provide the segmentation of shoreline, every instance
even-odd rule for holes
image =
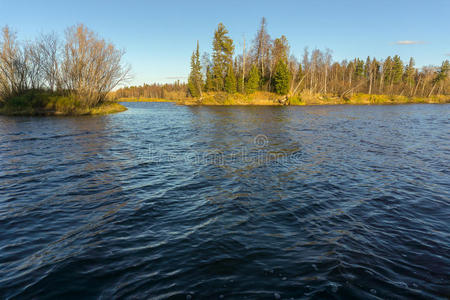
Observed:
[[[390,105],[413,104],[441,104],[450,103],[450,96],[443,95],[437,96],[433,96],[428,98],[399,96],[394,95],[356,94],[347,99],[331,95],[315,95],[305,94],[289,98],[271,93],[258,93],[253,95],[237,94],[215,93],[206,95],[200,99],[189,98],[175,102],[180,105],[197,106],[287,106],[303,106],[308,105],[312,106],[327,105]]]
[[[36,109],[32,108],[20,109],[15,110],[11,108],[6,107],[0,108],[0,115],[7,116],[77,116],[100,115],[104,115],[117,113],[127,111],[127,107],[119,103],[115,102],[107,102],[99,106],[91,108],[78,108],[74,110],[69,111],[53,110],[38,108]]]
[[[178,105],[189,106],[221,106],[228,107],[232,106],[243,107],[260,107],[264,106],[271,107],[269,106],[276,107],[283,107],[314,106],[381,106],[385,105],[386,106],[409,105],[419,104],[428,105],[441,105],[450,104],[450,102],[404,102],[400,103],[328,103],[316,104],[312,103],[306,104],[292,104],[288,105],[276,104],[251,104],[253,103],[245,104],[196,104],[174,103]]]
[[[173,100],[157,98],[120,98],[115,101],[120,102],[176,102],[179,100]]]

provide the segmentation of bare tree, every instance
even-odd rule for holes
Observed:
[[[127,80],[130,68],[123,64],[123,58],[124,52],[119,50],[111,43],[97,37],[95,33],[91,31],[82,24],[69,28],[66,32],[66,38],[62,63],[62,79],[63,87],[67,90],[80,101],[89,106],[93,106],[102,102],[106,99],[106,95],[119,84]]]
[[[253,42],[253,53],[254,59],[258,66],[260,70],[262,76],[265,77],[266,75],[266,69],[269,63],[271,42],[270,36],[267,32],[267,23],[265,18],[263,17],[261,21],[260,27],[257,32],[255,39]]]
[[[29,88],[28,83],[28,56],[20,46],[17,40],[16,34],[10,30],[9,26],[5,26],[2,30],[0,45],[0,101],[4,101],[11,97],[19,95],[24,92]]]
[[[37,46],[38,50],[41,54],[41,59],[40,63],[42,68],[45,84],[48,89],[52,91],[62,91],[62,82],[60,66],[61,47],[62,47],[61,43],[58,37],[55,33],[41,35],[36,41]]]

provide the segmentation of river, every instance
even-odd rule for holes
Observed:
[[[359,299],[448,298],[450,290],[450,105],[311,106],[297,107],[190,107],[164,103],[126,103],[128,112],[104,116],[64,117],[0,117],[0,299],[102,299],[125,298],[168,299],[288,299],[311,298]]]

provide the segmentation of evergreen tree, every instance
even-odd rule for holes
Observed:
[[[438,82],[437,83],[445,81],[447,79],[449,71],[450,71],[450,64],[449,60],[447,60],[443,62],[439,70],[435,79],[434,78],[434,82]]]
[[[429,97],[432,95],[435,88],[438,84],[441,84],[441,89],[443,88],[442,85],[446,80],[450,71],[450,62],[447,60],[443,62],[439,70],[436,75],[436,76],[433,80],[433,85],[431,90],[428,96]]]
[[[244,92],[245,87],[244,87],[243,68],[243,61],[242,63],[240,62],[238,57],[235,57],[234,64],[235,75],[237,84],[237,92],[242,93]]]
[[[214,33],[213,46],[213,89],[216,91],[222,91],[224,88],[224,78],[227,72],[227,66],[232,63],[232,58],[234,50],[233,40],[228,36],[228,31],[222,23],[219,23],[218,27]]]
[[[371,61],[370,56],[368,56],[365,63],[364,68],[364,73],[367,78],[371,77],[370,76],[371,70]]]
[[[355,60],[355,73],[354,73],[356,80],[360,80],[364,75],[364,61],[358,58],[358,59]]]
[[[289,69],[285,61],[281,60],[277,63],[275,70],[275,73],[273,77],[273,83],[274,89],[277,94],[284,95],[288,94],[289,90],[290,80],[290,74]]]
[[[403,63],[398,55],[395,55],[393,59],[392,74],[392,80],[394,84],[397,84],[401,82],[403,77]]]
[[[243,71],[241,70],[238,75],[239,75],[237,81],[237,91],[240,93],[244,93],[245,91],[245,86],[244,82],[242,78],[242,73]]]
[[[236,83],[237,85],[236,79],[233,68],[232,64],[229,64],[227,74],[225,80],[225,90],[226,92],[231,94],[236,93]]]
[[[393,62],[392,64],[392,59],[389,55],[384,62],[383,65],[382,71],[383,76],[381,80],[381,86],[380,91],[382,94],[385,90],[384,85],[385,83],[386,86],[392,82],[392,68]]]
[[[405,68],[404,77],[404,81],[408,86],[411,92],[414,82],[415,82],[414,77],[416,71],[414,67],[415,63],[413,58],[411,56],[409,63]]]
[[[213,91],[214,90],[213,81],[213,75],[211,71],[211,67],[208,65],[206,68],[206,76],[204,90],[207,92]]]
[[[385,61],[383,65],[384,76],[384,80],[387,82],[390,82],[392,77],[392,60],[391,56],[388,56]]]
[[[259,70],[256,64],[252,66],[252,67],[250,70],[247,81],[245,89],[246,89],[246,92],[250,94],[256,92],[259,86],[260,78]]]
[[[188,88],[191,96],[194,97],[200,97],[202,93],[203,79],[202,80],[201,65],[200,61],[199,44],[197,40],[197,47],[195,52],[193,52],[191,59],[191,72],[188,79]]]

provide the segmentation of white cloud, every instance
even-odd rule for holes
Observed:
[[[395,44],[400,45],[411,45],[424,44],[424,42],[422,41],[416,41],[406,40],[402,40],[404,41],[399,41],[395,42]]]
[[[444,55],[450,57],[450,53],[447,53]]]

